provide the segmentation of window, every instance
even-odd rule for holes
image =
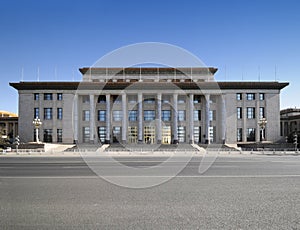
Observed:
[[[265,100],[265,94],[264,93],[260,93],[259,96],[259,100],[261,101]]]
[[[44,142],[49,143],[53,142],[52,141],[52,129],[44,129]]]
[[[34,100],[37,100],[35,101],[39,100],[39,94],[38,93],[34,93]]]
[[[194,102],[195,104],[200,103],[201,103],[201,95],[194,95]]]
[[[98,110],[98,121],[105,122],[106,120],[106,110]]]
[[[104,126],[100,126],[102,127],[98,127],[98,137],[101,143],[105,143],[106,135],[106,127]]]
[[[62,129],[57,129],[57,143],[62,143]]]
[[[255,108],[253,107],[247,107],[247,118],[250,119],[254,119],[255,117]]]
[[[162,121],[171,121],[171,110],[162,110]]]
[[[137,103],[137,96],[135,95],[128,95],[128,103],[134,104]]]
[[[237,131],[237,142],[242,142],[243,138],[242,140],[242,128],[238,128]]]
[[[265,118],[265,112],[264,107],[260,107],[259,110],[259,117],[260,119]]]
[[[168,95],[162,95],[162,102],[167,104],[170,103],[170,96]]]
[[[209,121],[213,121],[216,120],[216,110],[210,110],[209,113]]]
[[[247,131],[247,139],[248,143],[250,141],[255,141],[255,128],[248,128]]]
[[[44,96],[44,100],[53,100],[53,94],[51,93],[45,93]]]
[[[116,110],[114,111],[113,112],[113,121],[121,121],[122,119],[122,111],[120,110]]]
[[[236,100],[242,100],[242,93],[237,93],[236,96]]]
[[[195,126],[194,129],[194,142],[196,143],[200,143],[201,141],[201,127],[199,127]]]
[[[113,127],[113,142],[115,143],[120,141],[121,139],[121,127],[117,126]]]
[[[217,99],[216,95],[211,95],[210,98],[211,103],[216,103]]]
[[[84,110],[83,113],[83,121],[90,121],[90,110]]]
[[[90,102],[90,98],[89,95],[83,95],[82,98],[82,103],[89,103]]]
[[[113,102],[113,103],[117,104],[121,104],[122,101],[121,96],[115,95],[112,96]]]
[[[129,121],[137,121],[137,110],[133,110],[129,111],[129,115],[128,118],[129,116]]]
[[[128,142],[131,143],[137,143],[137,136],[138,138],[137,131],[137,127],[135,126],[129,126],[128,129]]]
[[[63,109],[61,108],[57,108],[57,118],[58,120],[62,120],[63,118]]]
[[[179,110],[178,113],[178,121],[185,121],[186,117],[185,116],[185,110]]]
[[[59,101],[63,100],[63,94],[62,93],[58,93],[57,96],[57,100]]]
[[[178,98],[178,103],[181,104],[185,103],[185,96],[183,95],[179,95]]]
[[[106,103],[106,96],[104,95],[99,95],[97,102],[97,103],[104,104]]]
[[[52,112],[52,108],[44,108],[44,119],[47,120],[52,120],[53,113]]]
[[[201,119],[201,110],[194,110],[194,121],[200,121]]]
[[[237,119],[242,119],[242,107],[237,107]]]
[[[34,118],[39,118],[39,108],[34,108]]]
[[[90,140],[90,127],[83,127],[83,141],[84,143],[88,143]]]
[[[185,133],[185,127],[183,126],[178,126],[178,142],[181,143],[185,142],[185,135],[186,131]]]
[[[144,113],[144,121],[150,121],[155,120],[155,111],[153,110],[145,110]]]
[[[144,101],[145,104],[154,104],[155,103],[155,99],[153,98],[145,98]]]
[[[246,96],[247,100],[252,101],[250,100],[255,100],[255,94],[253,93],[247,93]]]

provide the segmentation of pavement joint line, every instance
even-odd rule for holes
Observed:
[[[148,178],[167,178],[171,177],[178,178],[281,178],[296,177],[300,177],[300,173],[299,175],[295,174],[297,175],[182,175],[172,176],[174,175],[166,176],[154,176],[149,175],[145,176],[141,175],[132,175],[128,176],[124,175],[116,175],[88,176],[0,176],[0,179],[87,179],[108,178],[139,178],[143,177]]]

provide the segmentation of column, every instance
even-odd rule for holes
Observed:
[[[222,144],[225,144],[226,134],[226,108],[225,95],[223,95],[225,94],[221,95],[221,138]]]
[[[210,125],[210,121],[209,117],[210,113],[210,96],[209,94],[205,94],[205,100],[206,98],[205,103],[205,127],[206,143],[209,144],[210,144],[210,136],[209,131]]]
[[[162,140],[162,101],[161,103],[162,98],[162,94],[160,93],[158,93],[157,96],[157,144],[161,144]]]
[[[256,130],[256,140],[254,141],[259,142],[260,142],[260,138],[261,130],[259,124],[260,119],[259,112],[260,106],[259,101],[260,103],[259,98],[259,94],[258,92],[255,96],[256,102],[255,100],[256,104],[255,112]]]
[[[138,93],[138,143],[143,143],[143,98],[142,93]]]
[[[128,130],[127,125],[127,98],[125,93],[122,93],[122,141],[125,145],[127,142],[127,128]]]
[[[73,120],[74,136],[74,144],[77,144],[78,142],[78,96],[76,93],[74,96],[74,108],[73,106],[74,110],[73,113],[74,115]]]
[[[190,144],[194,144],[194,96],[195,95],[191,94],[189,96],[189,124],[190,132],[189,136],[190,136],[189,140]]]
[[[178,144],[178,95],[179,94],[175,93],[173,95],[173,144]]]
[[[95,143],[94,136],[95,138],[95,131],[94,133],[95,127],[95,106],[94,95],[92,94],[90,94],[90,143],[93,144]]]
[[[111,122],[110,118],[111,119],[110,98],[110,94],[106,94],[106,139],[105,143],[108,144],[110,144],[110,140],[111,126]]]

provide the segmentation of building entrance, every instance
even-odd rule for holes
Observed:
[[[144,143],[149,144],[154,144],[155,142],[155,127],[153,126],[145,126],[144,129]]]
[[[171,144],[171,126],[163,126],[162,129],[162,144]]]

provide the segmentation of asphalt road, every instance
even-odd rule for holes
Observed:
[[[128,157],[116,158],[117,164],[104,158],[91,159],[86,162],[78,157],[0,157],[0,229],[300,229],[300,156],[250,156],[218,157],[209,169],[203,174],[199,174],[199,167],[202,157],[194,157],[176,177],[170,177],[182,164],[183,159],[177,158],[173,159],[167,164],[161,164],[168,159],[159,157]],[[152,187],[140,189],[135,189],[119,186],[115,182],[120,178],[125,178],[131,181],[149,181],[154,183]],[[151,174],[142,170],[138,175],[123,169],[141,169],[154,168],[156,172]],[[96,171],[105,168],[99,178],[89,166]],[[157,181],[164,182],[154,186]]]

